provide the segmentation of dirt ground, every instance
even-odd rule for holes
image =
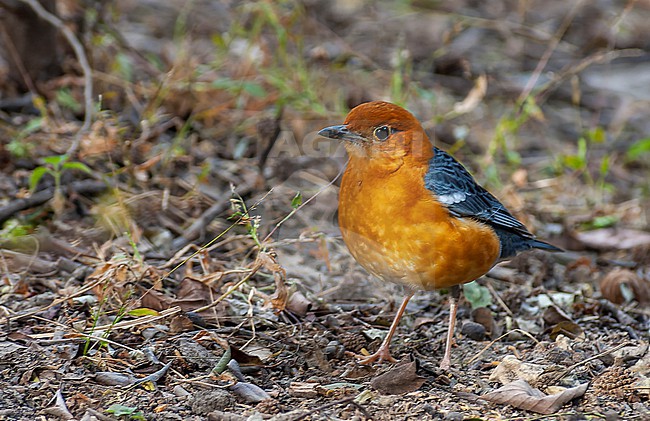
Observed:
[[[52,1],[66,28],[83,49],[88,69],[64,35],[23,10],[27,2],[1,1],[0,94],[0,419],[13,420],[537,420],[650,419],[650,309],[650,114],[650,1],[324,1],[150,1],[84,2]],[[362,366],[353,355],[377,350],[404,292],[370,277],[350,256],[337,228],[338,179],[347,159],[342,146],[315,135],[324,126],[341,123],[350,107],[376,98],[396,102],[415,113],[437,146],[452,153],[538,237],[566,249],[564,253],[526,252],[463,288],[450,371],[440,370],[449,313],[449,291],[419,292],[411,301],[391,346],[398,363]],[[86,95],[94,111],[84,127]]]

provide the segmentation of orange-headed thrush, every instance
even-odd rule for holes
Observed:
[[[363,358],[361,362],[367,364],[377,361],[395,361],[390,354],[389,344],[410,299],[417,289],[431,290],[451,287],[449,327],[444,356],[440,365],[444,370],[450,368],[450,351],[455,323],[459,285],[475,280],[487,272],[498,262],[522,251],[534,248],[557,251],[561,249],[536,239],[494,196],[478,184],[466,169],[448,153],[433,146],[417,119],[405,109],[388,102],[377,101],[362,104],[351,110],[342,125],[329,127],[320,131],[318,135],[343,141],[349,156],[349,162],[341,182],[339,201],[339,223],[344,241],[358,263],[379,279],[405,285],[407,293],[384,340],[376,353]]]

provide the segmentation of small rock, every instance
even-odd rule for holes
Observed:
[[[464,335],[474,340],[479,341],[483,340],[485,338],[486,330],[484,326],[479,323],[468,321],[463,324],[461,332]]]
[[[204,415],[216,411],[222,411],[228,407],[234,405],[235,401],[231,394],[225,390],[221,389],[214,389],[212,390],[200,391],[192,395],[191,402],[191,408],[193,413],[200,415]]]
[[[336,341],[330,341],[325,348],[325,355],[328,360],[335,359],[341,359],[345,352],[345,348],[340,342]]]
[[[461,413],[455,411],[451,411],[447,413],[444,419],[446,420],[453,421],[462,421],[464,417],[463,416]]]

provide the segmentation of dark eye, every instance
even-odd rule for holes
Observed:
[[[382,126],[377,128],[376,128],[373,133],[374,137],[378,140],[380,141],[384,141],[389,137],[391,133],[391,129],[387,126]]]

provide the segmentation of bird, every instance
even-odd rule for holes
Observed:
[[[343,240],[355,260],[368,272],[380,280],[405,286],[405,296],[384,339],[376,352],[368,356],[357,355],[361,364],[396,362],[389,351],[390,343],[409,302],[417,290],[451,289],[450,314],[444,355],[440,363],[441,369],[448,370],[451,366],[451,347],[453,339],[460,285],[473,281],[486,273],[497,263],[528,249],[540,249],[555,252],[563,250],[536,238],[523,224],[514,217],[498,199],[477,183],[468,170],[450,154],[434,146],[416,117],[404,108],[390,102],[374,101],[358,105],[349,112],[342,125],[326,127],[318,132],[319,136],[343,142],[349,158],[339,189],[338,220]]]

